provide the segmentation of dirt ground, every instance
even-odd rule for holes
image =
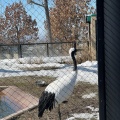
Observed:
[[[68,100],[67,102],[61,104],[61,108],[62,120],[64,120],[73,115],[70,114],[77,113],[92,113],[91,109],[85,107],[87,106],[91,106],[97,108],[98,108],[98,86],[96,85],[92,85],[88,83],[80,82],[75,86],[74,91],[72,95]],[[20,77],[6,78],[6,80],[5,82],[3,78],[0,79],[0,85],[9,85],[13,84],[18,87],[27,92],[28,92],[33,95],[39,98],[42,92],[45,88],[46,87],[42,87],[36,86],[35,81],[41,79],[45,81],[47,81],[48,84],[56,78],[45,77],[31,76],[28,77]],[[37,116],[38,112],[38,110],[39,109],[35,108],[29,111],[24,112],[24,114],[22,114],[16,117],[11,119],[12,120],[47,120],[47,113],[50,119],[51,120],[58,120],[58,117],[57,108],[55,108],[50,112],[45,111],[43,117],[39,119]],[[81,97],[84,95],[89,94],[91,93],[96,93],[96,97],[84,99],[84,98]],[[86,120],[84,119],[75,119],[78,120]],[[96,119],[92,119],[90,120],[94,120]],[[17,79],[19,80],[16,80]]]

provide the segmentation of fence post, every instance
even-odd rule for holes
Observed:
[[[18,58],[22,58],[22,48],[20,43],[18,46]]]
[[[49,47],[47,42],[47,57],[49,57]]]

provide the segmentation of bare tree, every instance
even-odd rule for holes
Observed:
[[[38,31],[37,24],[36,20],[32,20],[32,18],[29,14],[28,16],[27,13],[24,8],[22,3],[21,2],[17,3],[16,2],[11,5],[7,6],[5,10],[5,18],[0,19],[2,20],[2,24],[0,28],[0,30],[4,31],[3,35],[2,36],[3,41],[9,41],[9,43],[18,43],[35,42],[38,38]]]

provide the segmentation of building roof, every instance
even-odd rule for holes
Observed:
[[[91,17],[95,17],[96,15],[97,14],[93,14],[89,16],[86,16],[86,23],[91,23]]]

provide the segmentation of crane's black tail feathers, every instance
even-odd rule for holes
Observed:
[[[46,109],[51,111],[53,108],[54,106],[55,108],[55,94],[53,93],[49,93],[46,91],[44,91],[41,96],[39,100],[38,109],[38,117],[42,117],[43,114],[45,110]]]

